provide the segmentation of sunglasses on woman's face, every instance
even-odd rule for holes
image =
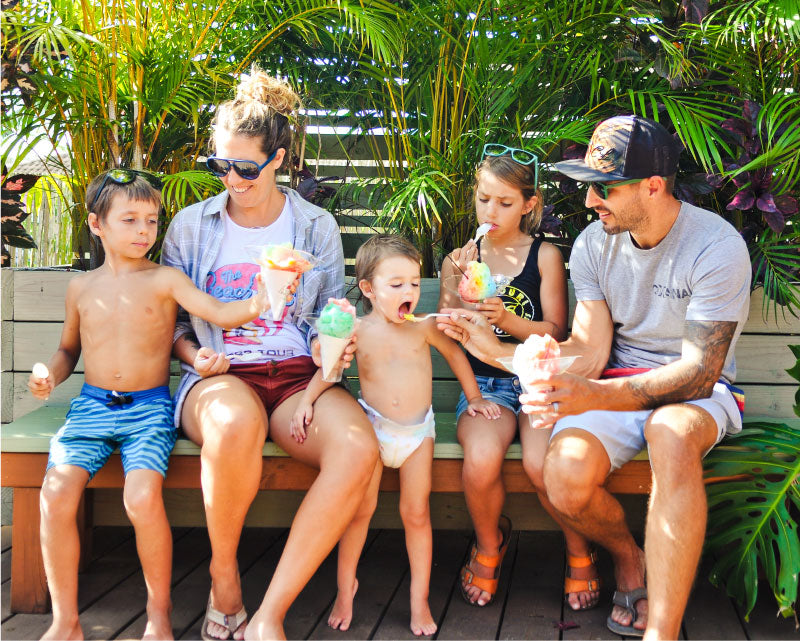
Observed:
[[[232,168],[241,178],[248,180],[254,180],[258,178],[263,168],[269,164],[275,157],[278,150],[275,150],[267,159],[264,163],[260,164],[254,161],[250,160],[230,159],[211,156],[207,158],[206,163],[209,170],[216,176],[221,178],[228,175]]]
[[[486,143],[483,148],[482,159],[488,156],[495,157],[510,155],[512,159],[519,164],[526,166],[534,164],[535,183],[538,187],[538,174],[539,170],[538,161],[538,156],[529,150],[511,147],[496,143]]]
[[[107,171],[101,184],[88,208],[88,212],[92,212],[99,199],[102,192],[109,181],[119,185],[129,184],[135,181],[137,176],[142,176],[155,190],[162,191],[162,181],[156,176],[148,172],[126,168],[118,168]]]

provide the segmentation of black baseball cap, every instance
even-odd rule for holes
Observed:
[[[584,159],[562,161],[554,164],[558,171],[580,182],[602,182],[658,176],[670,176],[676,172],[682,146],[662,125],[650,119],[630,115],[613,117],[602,122],[595,128]]]

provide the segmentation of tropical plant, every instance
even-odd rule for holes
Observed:
[[[40,176],[32,175],[21,175],[7,176],[4,169],[1,181],[0,197],[2,204],[2,214],[0,218],[0,232],[2,236],[2,243],[0,259],[0,266],[9,266],[11,257],[7,246],[31,249],[37,246],[33,238],[24,228],[22,223],[29,215],[22,200],[21,196],[35,185]]]
[[[366,51],[377,60],[391,56],[397,36],[391,3],[381,0],[287,0],[277,3],[260,0],[220,0],[185,3],[169,0],[116,2],[68,0],[53,0],[47,3],[23,3],[3,13],[3,57],[4,79],[2,132],[7,142],[3,159],[12,171],[40,139],[49,139],[64,173],[69,174],[75,232],[84,228],[83,196],[91,177],[112,166],[129,166],[166,175],[164,198],[168,218],[183,206],[220,188],[220,183],[208,173],[196,170],[198,157],[206,151],[213,106],[229,96],[237,75],[246,69],[261,51],[276,46],[286,34],[309,45],[323,39],[340,47]],[[87,242],[85,233],[72,243],[82,258]]]
[[[733,477],[737,480],[709,484],[707,488],[709,515],[706,547],[716,559],[710,574],[711,583],[722,587],[744,607],[746,619],[755,605],[758,589],[759,569],[763,573],[784,617],[795,615],[800,571],[800,529],[800,430],[795,426],[769,421],[749,421],[742,432],[728,437],[722,445],[716,447],[705,460],[706,478]],[[790,345],[797,363],[787,372],[800,382],[800,345]],[[800,389],[796,396],[795,413],[800,417]]]

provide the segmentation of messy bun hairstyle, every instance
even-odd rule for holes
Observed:
[[[240,81],[234,99],[221,103],[213,120],[210,146],[214,152],[216,131],[222,129],[236,135],[240,135],[260,139],[263,153],[268,156],[281,147],[285,149],[284,165],[289,161],[292,139],[292,130],[291,125],[296,113],[302,106],[300,98],[286,81],[268,75],[254,64],[248,76]]]
[[[521,218],[520,229],[524,233],[532,235],[537,231],[541,222],[543,211],[543,195],[537,184],[534,164],[522,165],[507,155],[503,156],[486,156],[477,168],[475,175],[475,182],[473,192],[477,190],[477,185],[482,173],[487,171],[502,181],[520,190],[525,202],[536,195],[536,200],[532,209]]]

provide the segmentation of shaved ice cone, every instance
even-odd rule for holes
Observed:
[[[296,278],[298,273],[291,271],[287,271],[262,267],[261,274],[266,288],[273,321],[280,321],[289,295],[289,287]]]
[[[346,347],[355,331],[357,322],[355,307],[346,299],[335,299],[331,298],[325,306],[316,321],[316,327],[319,333],[322,365],[323,380],[327,382],[338,382],[342,379],[343,369],[340,361]]]
[[[327,382],[339,382],[343,374],[343,369],[340,361],[346,347],[350,341],[350,338],[339,338],[323,334],[319,334],[322,365],[323,380]]]

